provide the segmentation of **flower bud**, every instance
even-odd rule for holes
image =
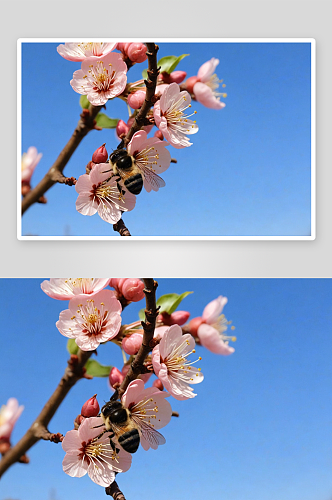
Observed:
[[[136,278],[127,278],[122,285],[122,294],[126,300],[134,302],[138,302],[144,298],[144,283],[140,280]]]
[[[104,163],[107,162],[108,158],[108,154],[104,144],[100,147],[93,153],[92,158],[92,162],[96,163],[96,164],[100,163]]]
[[[139,109],[145,101],[146,93],[144,90],[139,90],[135,92],[128,95],[127,101],[129,105],[132,109]]]
[[[132,355],[136,354],[141,346],[143,339],[143,335],[138,333],[134,333],[127,337],[124,337],[121,344],[123,349],[128,355]]]
[[[166,72],[162,72],[160,76],[162,80],[163,81],[168,84],[173,83],[175,83],[180,84],[185,78],[187,74],[186,72],[182,71],[175,71],[171,73],[170,74]]]
[[[193,318],[189,323],[189,326],[190,332],[192,335],[197,337],[197,333],[199,326],[205,321],[201,318],[203,317],[195,317],[197,318]]]
[[[161,140],[165,139],[164,138],[164,137],[161,131],[159,130],[157,130],[154,134],[154,136]]]
[[[116,127],[116,133],[119,138],[123,135],[126,135],[129,130],[129,128],[127,124],[122,120],[119,120]]]
[[[113,367],[110,372],[109,377],[109,382],[111,386],[112,387],[114,387],[116,385],[117,385],[121,384],[124,378],[124,375],[115,367]]]
[[[196,76],[192,76],[187,79],[185,83],[186,89],[188,92],[192,94],[193,92],[193,88],[196,83],[201,80]]]
[[[81,411],[81,415],[86,418],[93,417],[97,416],[99,414],[99,410],[100,410],[98,402],[96,398],[96,393],[95,395],[86,401],[82,407]]]
[[[169,314],[165,312],[161,313],[158,317],[158,320],[163,322],[165,324],[163,325],[171,326],[176,324],[180,326],[181,326],[187,322],[190,316],[190,313],[186,311],[176,311],[170,315]]]
[[[127,51],[128,47],[132,44],[130,43],[125,43],[120,42],[116,44],[118,45],[117,46],[116,48],[122,52],[126,57],[127,55]]]
[[[152,386],[157,388],[161,391],[163,391],[164,387],[163,384],[159,378],[158,378],[153,382]]]
[[[127,54],[129,58],[132,62],[139,63],[144,62],[147,58],[147,47],[142,43],[130,43],[129,47],[127,49]]]

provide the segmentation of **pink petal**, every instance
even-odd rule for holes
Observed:
[[[121,400],[123,404],[128,408],[131,403],[135,403],[140,400],[139,397],[140,395],[144,389],[144,383],[142,380],[136,379],[129,384]]]
[[[212,59],[206,62],[199,68],[197,76],[203,82],[204,82],[208,81],[215,71],[216,67],[219,63],[219,59],[213,58]]]
[[[227,297],[220,296],[216,299],[215,299],[208,304],[204,309],[203,313],[202,318],[206,323],[211,324],[215,323],[220,315],[222,311],[224,306],[226,305],[228,301]]]
[[[203,346],[212,352],[216,354],[227,355],[231,354],[236,350],[232,347],[231,347],[222,340],[221,336],[217,330],[211,326],[207,324],[202,324],[198,329],[198,336],[200,341]]]
[[[86,462],[80,459],[77,452],[68,452],[65,456],[62,463],[63,469],[65,473],[72,477],[83,477],[87,472],[88,467]]]
[[[212,89],[203,83],[197,82],[194,86],[193,91],[197,101],[208,108],[215,109],[221,109],[225,107],[225,103],[221,102],[213,93]]]

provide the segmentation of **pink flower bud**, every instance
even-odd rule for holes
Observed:
[[[138,351],[142,343],[143,339],[143,335],[138,333],[134,333],[127,337],[124,337],[121,344],[123,349],[127,354],[132,355],[136,354]]]
[[[128,47],[132,44],[130,43],[124,43],[120,42],[118,43],[117,44],[117,49],[121,51],[126,57],[127,55],[127,51]]]
[[[96,163],[96,164],[100,163],[104,163],[107,162],[108,158],[108,154],[104,144],[100,147],[93,153],[92,158],[92,162]]]
[[[164,325],[171,326],[175,324],[181,326],[187,322],[190,316],[190,313],[186,311],[176,311],[170,315],[169,314],[165,312],[161,313],[158,317],[158,320],[163,321]]]
[[[128,95],[127,101],[129,105],[132,109],[138,109],[141,107],[145,100],[146,92],[142,90],[138,90],[140,91],[137,91]]]
[[[81,415],[86,418],[90,417],[94,417],[98,415],[100,410],[98,402],[96,398],[96,393],[95,395],[86,401],[82,407],[81,411]]]
[[[164,387],[163,384],[159,378],[158,378],[153,382],[152,386],[157,388],[161,391],[163,391]]]
[[[154,136],[161,140],[164,140],[164,137],[161,131],[159,130],[157,130],[154,134]]]
[[[161,73],[160,78],[161,76],[162,81],[163,81],[168,84],[173,83],[175,83],[180,84],[185,78],[187,74],[186,72],[182,71],[175,71],[170,74],[169,74],[166,72]]]
[[[125,298],[126,300],[134,302],[138,302],[144,298],[144,283],[140,280],[136,278],[127,278],[122,285],[122,294]]]
[[[195,317],[197,318],[193,318],[189,323],[189,326],[190,332],[193,336],[197,336],[197,332],[199,327],[205,321],[201,318],[203,317]]]
[[[128,372],[130,368],[130,364],[125,364],[122,368],[121,372],[123,376],[124,378]]]
[[[122,120],[119,120],[116,127],[116,133],[119,138],[123,135],[126,135],[129,130],[129,128],[127,124]]]
[[[139,377],[142,381],[143,379],[144,384],[146,384],[150,378],[152,374],[153,373],[143,373],[145,374],[140,374]]]
[[[109,377],[109,382],[111,386],[112,387],[114,387],[116,385],[117,385],[121,384],[124,378],[124,375],[115,367],[113,367],[110,372]]]
[[[187,91],[192,94],[193,92],[193,88],[196,83],[201,80],[196,76],[192,76],[187,79],[185,83]]]
[[[147,58],[147,47],[142,43],[131,43],[127,49],[127,54],[129,58],[132,62],[139,63],[144,62]]]

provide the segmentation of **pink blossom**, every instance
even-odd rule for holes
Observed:
[[[162,141],[155,137],[147,138],[147,134],[143,129],[134,134],[128,146],[128,152],[134,157],[135,163],[143,177],[144,186],[147,192],[150,192],[151,190],[158,191],[160,187],[166,186],[164,180],[158,175],[169,168],[171,160],[170,152],[165,147],[169,145],[166,141]]]
[[[143,339],[143,335],[135,332],[130,335],[123,338],[121,345],[124,351],[129,355],[133,355],[137,353],[140,348],[142,344]]]
[[[174,83],[180,84],[185,78],[187,74],[187,73],[183,71],[175,71],[171,73],[164,72],[160,74],[160,79],[164,82],[168,84],[172,83],[176,82]]]
[[[159,344],[152,350],[152,362],[155,374],[162,382],[165,388],[175,399],[184,400],[196,396],[189,384],[196,384],[202,382],[204,377],[199,368],[192,367],[194,362],[189,362],[187,358],[191,353],[195,353],[195,339],[189,334],[182,335],[182,331],[181,327],[177,325],[172,325],[164,334]]]
[[[161,131],[168,142],[176,148],[183,148],[191,145],[187,136],[188,135],[196,133],[198,131],[198,127],[195,121],[188,119],[190,115],[185,114],[186,109],[191,108],[191,99],[190,94],[186,91],[180,91],[180,86],[176,83],[171,83],[164,91],[159,101],[156,102],[154,106],[154,116],[156,125]]]
[[[228,300],[226,297],[220,296],[218,298],[210,302],[204,309],[202,317],[202,322],[198,327],[197,334],[201,344],[213,353],[218,354],[227,355],[232,354],[235,350],[234,348],[228,345],[230,340],[234,341],[237,339],[232,336],[227,336],[223,333],[227,330],[229,323],[223,314],[221,313]]]
[[[50,278],[50,280],[46,280],[41,283],[42,290],[50,297],[59,300],[69,300],[74,297],[77,296],[93,295],[103,289],[109,284],[110,278]]]
[[[128,132],[130,127],[122,120],[120,119],[117,124],[116,129],[116,134],[119,140],[122,137],[120,136],[126,135]]]
[[[136,197],[122,187],[120,194],[117,181],[118,177],[114,176],[110,169],[110,163],[101,163],[95,165],[88,176],[86,173],[78,178],[75,188],[79,195],[76,201],[76,209],[83,215],[93,215],[97,212],[102,219],[111,224],[114,224],[119,221],[124,211],[129,211],[134,208],[136,201]]]
[[[90,298],[82,297],[76,297],[70,300],[69,305],[69,309],[62,311],[60,314],[59,320],[56,325],[62,335],[75,339],[77,346],[84,351],[89,351],[94,350],[102,343],[112,339],[118,334],[121,324],[121,312],[122,310],[120,302],[115,298],[114,293],[110,290],[102,290]]]
[[[140,63],[144,62],[147,58],[147,48],[145,44],[141,43],[130,43],[126,49],[127,54],[129,58],[132,62],[139,63]]]
[[[100,57],[104,56],[116,48],[116,43],[92,42],[88,42],[72,43],[70,42],[63,45],[62,44],[57,47],[57,52],[64,58],[71,61],[83,61],[87,58],[92,56],[96,57]]]
[[[144,388],[144,381],[136,379],[129,384],[126,391],[122,397],[121,403],[130,410],[132,418],[138,427],[140,432],[141,444],[144,450],[148,450],[150,448],[157,449],[158,445],[165,444],[165,438],[156,430],[165,426],[170,422],[172,413],[171,405],[164,399],[170,396],[166,392],[160,391],[157,387]]]
[[[141,301],[144,297],[144,290],[145,286],[143,282],[139,279],[135,278],[126,278],[121,284],[121,292],[124,297],[127,301],[136,302]]]
[[[141,107],[145,100],[146,94],[146,92],[142,90],[138,90],[138,91],[132,93],[128,95],[127,101],[129,105],[132,109],[138,109]]]
[[[105,143],[96,150],[95,151],[92,156],[92,162],[96,164],[103,163],[107,162],[108,158],[108,153],[105,147]]]
[[[2,405],[0,412],[0,439],[4,440],[9,442],[12,432],[16,422],[20,416],[25,406],[19,406],[18,402],[16,398],[9,398],[6,405]]]
[[[220,109],[226,106],[224,102],[220,102],[220,97],[226,97],[226,94],[218,92],[219,84],[221,81],[214,72],[216,67],[219,63],[219,59],[213,58],[212,59],[203,64],[199,69],[197,77],[198,81],[194,84],[193,88],[193,92],[197,101],[209,108],[216,109]]]
[[[184,325],[188,320],[191,314],[187,311],[176,311],[171,314],[165,313],[167,312],[163,312],[157,317],[158,321],[161,321],[164,325],[171,326],[175,324],[177,324],[180,326]]]
[[[115,367],[113,367],[110,372],[109,377],[109,382],[111,387],[114,388],[115,385],[117,385],[121,384],[124,379],[124,377],[122,373]]]
[[[115,479],[115,472],[125,472],[130,468],[131,464],[132,456],[120,447],[112,446],[110,442],[109,432],[103,432],[106,428],[100,427],[103,422],[101,417],[92,417],[84,420],[77,430],[72,430],[67,432],[62,442],[62,447],[66,453],[62,463],[64,472],[72,477],[83,477],[87,473],[92,481],[101,486],[106,487],[110,485]]]
[[[22,154],[21,169],[21,179],[23,183],[29,184],[33,173],[42,156],[42,153],[38,153],[37,149],[34,147],[29,147],[27,152]]]
[[[108,100],[121,94],[125,88],[127,81],[127,67],[122,59],[120,54],[111,52],[102,57],[90,57],[84,60],[81,65],[81,70],[74,71],[73,79],[70,83],[73,89],[80,94],[87,95],[87,98],[92,105],[99,106],[104,105]]]

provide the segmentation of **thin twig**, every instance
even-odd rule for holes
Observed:
[[[159,49],[157,45],[153,43],[146,43],[147,48],[148,64],[148,80],[145,80],[146,90],[146,95],[144,103],[141,107],[139,112],[136,116],[134,121],[131,127],[123,141],[123,147],[125,148],[130,141],[135,132],[139,131],[145,123],[146,116],[151,107],[155,102],[154,98],[158,75],[159,71],[157,67],[157,59],[156,55]]]
[[[124,495],[121,490],[120,490],[116,481],[114,481],[111,485],[105,488],[105,491],[107,495],[112,496],[114,500],[126,500]]]
[[[48,172],[35,188],[31,189],[22,200],[22,216],[28,208],[33,204],[37,202],[39,198],[59,180],[58,175],[62,173],[66,165],[74,152],[82,140],[87,134],[91,130],[93,129],[95,124],[94,120],[101,108],[101,106],[92,106],[90,103],[88,110],[84,110],[81,115],[80,119],[71,137],[66,145],[60,153],[57,159]]]
[[[117,223],[113,225],[113,230],[119,232],[120,236],[131,236],[131,234],[130,232],[124,223],[124,222],[121,218]]]
[[[77,356],[71,356],[63,376],[58,386],[43,408],[41,412],[34,422],[20,441],[5,454],[0,462],[0,478],[8,468],[14,463],[19,461],[32,446],[41,439],[45,439],[47,435],[47,427],[52,418],[67,394],[77,381],[84,377],[85,373],[84,366],[94,351],[83,352],[80,349]]]
[[[120,399],[130,382],[138,377],[142,372],[144,368],[143,362],[151,350],[151,346],[150,344],[153,338],[154,334],[156,319],[159,309],[156,305],[156,290],[158,283],[151,278],[149,279],[143,279],[145,286],[144,292],[146,299],[145,322],[142,321],[143,331],[144,329],[142,344],[126,376],[118,390],[118,396]]]

